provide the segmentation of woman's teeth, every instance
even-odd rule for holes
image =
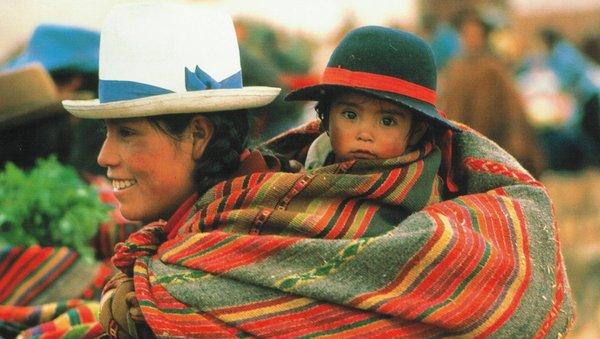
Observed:
[[[134,180],[112,180],[113,191],[117,191],[122,190],[126,188],[130,187],[136,183],[136,181]]]

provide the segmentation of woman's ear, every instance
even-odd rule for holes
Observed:
[[[193,140],[193,144],[192,155],[194,160],[197,160],[201,158],[208,144],[212,138],[213,132],[213,124],[205,117],[200,115],[193,118],[191,124],[191,131]]]
[[[423,136],[426,132],[428,128],[428,123],[422,120],[416,120],[418,121],[413,120],[413,126],[411,126],[411,131],[408,142],[408,146],[413,146],[417,145]]]

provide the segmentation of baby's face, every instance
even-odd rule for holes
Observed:
[[[412,118],[412,113],[407,109],[389,102],[356,93],[344,93],[337,97],[332,103],[329,115],[329,133],[333,150],[336,157],[336,162],[354,159],[384,159],[396,157],[402,155],[407,147]]]

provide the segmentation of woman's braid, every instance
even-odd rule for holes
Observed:
[[[204,115],[213,125],[213,135],[202,157],[197,161],[193,174],[197,192],[202,194],[219,182],[228,179],[238,169],[240,162],[240,155],[246,145],[246,139],[248,132],[248,121],[246,111],[242,112],[229,112],[221,114],[212,113]]]
[[[196,161],[193,176],[197,192],[202,194],[219,182],[228,179],[238,169],[240,162],[240,154],[245,147],[249,128],[247,110],[238,110],[234,111],[200,114],[210,121],[213,127],[213,134],[201,158]],[[180,140],[195,115],[187,114],[173,114],[151,117],[147,118],[155,127],[176,140]]]

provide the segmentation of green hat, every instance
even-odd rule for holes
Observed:
[[[412,34],[394,29],[376,26],[365,26],[350,31],[342,40],[333,53],[323,74],[320,84],[302,88],[289,93],[285,99],[289,101],[300,100],[321,100],[334,90],[342,88],[358,91],[404,106],[421,113],[431,121],[442,127],[460,131],[458,127],[444,116],[436,107],[436,81],[437,73],[433,54],[428,44],[422,39]]]

